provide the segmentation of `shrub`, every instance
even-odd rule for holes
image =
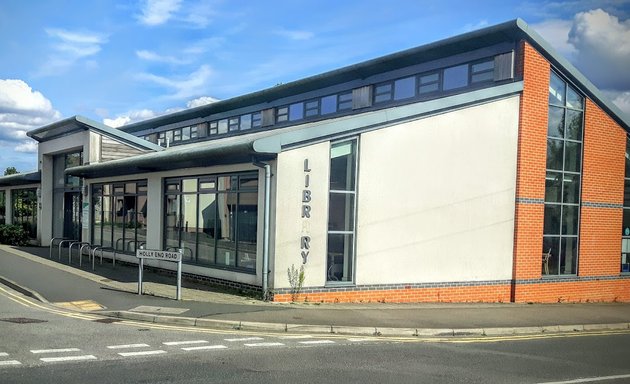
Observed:
[[[29,237],[27,233],[22,226],[18,225],[9,225],[5,224],[0,226],[0,243],[9,245],[18,246],[23,246],[28,244]]]

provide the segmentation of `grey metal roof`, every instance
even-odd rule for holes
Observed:
[[[14,175],[0,176],[0,187],[15,186],[34,184],[37,184],[41,182],[41,171],[33,171],[33,172],[13,174]]]
[[[87,130],[91,130],[138,148],[157,151],[161,151],[163,148],[157,145],[123,131],[102,124],[82,116],[73,116],[31,131],[27,132],[28,136],[39,142],[43,142],[47,141],[81,131]]]
[[[235,109],[257,104],[262,104],[293,95],[303,93],[397,69],[505,42],[516,41],[523,39],[531,43],[547,59],[603,109],[626,130],[630,132],[630,120],[571,64],[559,54],[521,18],[503,23],[388,55],[328,72],[241,96],[139,122],[120,128],[127,132],[135,132],[175,123],[186,120],[201,118]]]

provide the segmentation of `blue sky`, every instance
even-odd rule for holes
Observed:
[[[623,110],[630,116],[630,0],[574,1],[419,1],[346,0],[290,1],[150,0],[43,1],[3,0],[0,11],[0,171],[11,165],[24,172],[36,169],[36,144],[25,136],[26,131],[78,114],[115,126],[254,91],[520,17],[532,26],[581,70]]]

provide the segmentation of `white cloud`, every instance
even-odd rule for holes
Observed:
[[[604,92],[606,96],[608,96],[613,103],[626,115],[626,119],[630,120],[630,91],[623,91],[619,92],[611,91],[607,91],[609,92]]]
[[[136,56],[141,59],[149,61],[180,65],[182,64],[186,64],[190,61],[186,60],[177,58],[173,56],[166,56],[160,55],[152,51],[144,50],[136,51]]]
[[[51,102],[41,93],[32,89],[28,84],[21,80],[15,79],[0,79],[0,146],[5,147],[14,147],[14,150],[20,152],[36,152],[36,143],[26,136],[26,132],[51,123],[61,118],[61,114],[53,108]]]
[[[172,90],[173,93],[165,97],[171,99],[184,99],[196,96],[205,92],[210,78],[212,75],[212,71],[209,65],[202,65],[194,72],[182,78],[173,79],[148,73],[141,73],[136,77],[140,80],[151,82]]]
[[[213,103],[220,100],[207,96],[203,96],[198,98],[190,100],[186,102],[186,108],[176,107],[169,108],[163,111],[155,111],[147,109],[135,110],[130,111],[124,114],[119,115],[114,118],[104,118],[103,123],[111,127],[115,128],[145,120],[170,113],[174,113],[179,111]]]
[[[62,29],[49,28],[45,30],[47,34],[53,41],[51,46],[53,51],[39,70],[37,74],[41,76],[55,75],[66,71],[77,62],[95,55],[101,51],[102,47],[108,40],[107,36],[93,32],[79,32]],[[93,60],[85,60],[85,63],[88,68],[93,68],[98,66],[97,62]]]
[[[307,40],[312,38],[316,35],[313,33],[309,31],[299,30],[278,29],[273,32],[276,34],[285,37],[292,40]]]
[[[537,32],[564,56],[570,59],[575,55],[576,49],[569,41],[569,33],[573,25],[573,21],[569,20],[555,19],[550,19],[536,24],[532,24],[532,28]]]
[[[578,13],[573,20],[573,25],[569,34],[569,42],[577,49],[576,64],[592,81],[600,87],[606,89],[625,90],[630,88],[630,39],[630,19],[622,21],[600,9]]]
[[[186,103],[186,107],[189,108],[193,108],[201,106],[206,105],[219,101],[219,99],[207,96],[203,96],[198,98],[191,100]]]
[[[142,14],[138,16],[138,20],[142,23],[149,26],[154,26],[166,23],[173,15],[173,14],[179,10],[181,4],[181,0],[145,0],[142,7]]]

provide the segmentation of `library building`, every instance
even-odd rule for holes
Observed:
[[[0,222],[23,225],[34,243],[46,247],[61,237],[104,248],[104,257],[137,264],[136,249],[182,250],[184,276],[262,294],[266,300],[324,302],[630,302],[630,121],[591,82],[525,23],[519,19],[241,96],[123,126],[118,130],[78,115],[32,130],[27,135],[38,143],[38,171],[0,177]],[[304,283],[296,293],[287,271],[303,269]],[[146,259],[145,265],[174,271],[175,263]]]

